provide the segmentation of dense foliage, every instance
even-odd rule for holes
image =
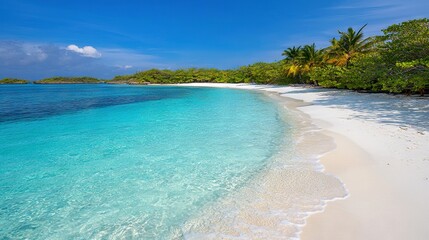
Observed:
[[[310,82],[314,82],[324,87],[346,88],[356,90],[364,90],[377,92],[404,93],[408,94],[417,93],[422,95],[429,91],[429,19],[417,19],[390,26],[382,31],[384,35],[363,39],[362,28],[356,33],[351,28],[346,32],[340,32],[340,40],[332,39],[331,46],[320,51],[325,51],[325,62],[320,66],[315,68],[308,74]],[[348,41],[350,46],[344,45],[343,39],[353,39],[355,37],[356,41]],[[348,50],[353,48],[353,52]]]
[[[5,78],[0,80],[0,84],[27,84],[28,82],[28,81],[20,79],[10,78]]]
[[[86,77],[54,77],[50,78],[46,78],[38,81],[33,82],[36,84],[76,84],[78,83],[87,84],[102,83],[103,81],[96,78]]]
[[[288,78],[284,69],[284,62],[265,63],[261,62],[250,65],[241,67],[237,69],[227,70],[200,68],[179,69],[174,71],[170,70],[166,70],[152,69],[134,74],[130,75],[116,76],[110,83],[146,84],[150,83],[155,84],[189,83],[194,82],[239,83],[275,84],[285,84],[293,81],[292,79]]]

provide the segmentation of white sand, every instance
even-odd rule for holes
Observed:
[[[315,214],[309,217],[301,235],[302,239],[429,239],[429,134],[427,130],[429,119],[429,100],[390,96],[383,94],[362,94],[346,91],[337,91],[318,89],[309,89],[297,87],[282,87],[240,84],[187,84],[187,86],[197,86],[254,89],[280,93],[284,97],[302,100],[312,105],[297,108],[311,117],[313,124],[322,129],[323,133],[334,138],[337,148],[322,157],[321,161],[325,168],[325,172],[337,176],[345,185],[350,194],[346,199],[329,202],[323,212]]]

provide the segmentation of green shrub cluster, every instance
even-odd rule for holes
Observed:
[[[118,83],[141,84],[149,83],[154,84],[194,83],[197,82],[224,83],[245,83],[268,84],[285,84],[293,81],[293,79],[288,78],[284,70],[284,63],[282,62],[266,63],[261,62],[250,65],[241,67],[237,69],[222,70],[211,68],[193,68],[173,70],[166,70],[152,69],[135,73],[136,74],[117,76],[108,83]]]
[[[423,95],[429,91],[429,19],[417,19],[390,26],[382,31],[383,35],[365,39],[361,38],[356,40],[354,44],[365,42],[366,48],[356,50],[350,54],[344,50],[334,51],[335,46],[334,44],[344,38],[344,33],[340,32],[341,36],[340,40],[336,40],[332,41],[333,45],[323,50],[326,55],[324,60],[319,66],[312,69],[308,74],[310,82],[315,82],[324,87],[343,88],[355,90],[363,90],[377,92],[402,93],[409,94],[417,93]],[[338,64],[345,62],[340,59],[349,56],[347,64]],[[348,38],[356,37],[356,35],[349,34]]]

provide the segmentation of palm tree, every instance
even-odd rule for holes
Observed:
[[[284,51],[282,55],[286,56],[286,60],[290,64],[286,66],[288,76],[299,77],[297,78],[302,79],[302,75],[306,74],[311,71],[312,68],[319,65],[323,62],[323,53],[321,50],[317,50],[314,43],[311,45],[305,45],[304,47],[298,46],[300,47],[295,47],[289,48]]]
[[[297,60],[301,53],[301,46],[295,47],[294,45],[291,49],[290,47],[283,52],[282,55],[285,56],[286,60],[292,61],[292,62]]]
[[[302,50],[301,59],[301,74],[307,74],[311,72],[314,67],[317,67],[323,64],[324,60],[323,58],[324,54],[324,50],[317,50],[315,45],[314,43],[311,45],[305,45]],[[317,81],[312,82],[316,85],[318,85]]]
[[[286,49],[282,54],[285,58],[287,64],[286,67],[287,75],[290,76],[296,77],[297,75],[301,80],[300,71],[300,66],[299,59],[301,55],[302,47],[301,49],[301,46],[296,47],[294,46]]]
[[[327,50],[328,62],[332,63],[338,66],[344,66],[348,67],[352,58],[359,54],[367,52],[371,49],[373,42],[371,38],[364,38],[362,30],[368,25],[364,24],[357,32],[352,28],[348,28],[347,32],[338,31],[340,35],[339,41],[335,37],[331,41],[331,46]]]
[[[317,50],[315,45],[314,43],[311,45],[306,45],[303,47],[301,56],[300,57],[302,67],[303,65],[304,70],[308,72],[309,71],[314,67],[320,65],[323,61],[323,50]]]

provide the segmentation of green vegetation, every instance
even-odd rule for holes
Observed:
[[[357,32],[350,28],[346,33],[340,31],[340,40],[332,39],[330,47],[321,50],[325,52],[325,60],[323,64],[307,74],[311,82],[314,82],[324,87],[342,88],[356,90],[363,90],[375,92],[403,93],[408,94],[416,93],[423,95],[429,91],[429,19],[417,19],[390,26],[382,31],[384,35],[364,39],[362,33],[363,27]]]
[[[140,84],[165,84],[202,82],[231,83],[246,83],[269,84],[278,84],[291,82],[293,80],[288,78],[284,69],[284,62],[264,63],[261,62],[231,70],[225,70],[201,68],[180,69],[175,71],[169,70],[150,69],[150,70],[140,72],[130,75],[116,76],[113,80],[106,82],[114,84],[117,83]]]
[[[287,76],[295,78],[296,82],[301,83],[310,82],[308,78],[308,74],[313,71],[313,69],[319,66],[323,63],[323,50],[317,50],[315,44],[311,44],[313,45],[308,45],[296,47],[289,48],[284,51],[282,55],[286,56],[285,64],[287,71]],[[317,84],[317,81],[314,82]]]
[[[91,84],[102,83],[104,82],[100,80],[95,78],[87,77],[54,77],[52,78],[47,78],[37,81],[33,82],[36,84]]]
[[[28,84],[29,82],[25,80],[12,78],[5,78],[0,80],[0,84]]]

